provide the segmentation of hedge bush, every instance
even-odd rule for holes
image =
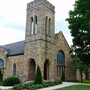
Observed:
[[[36,84],[33,82],[32,82],[25,84],[21,84],[21,83],[17,85],[16,84],[13,88],[13,90],[24,90],[25,89],[30,90],[34,90],[47,87],[52,86],[54,86],[62,83],[62,81],[60,80],[57,80],[53,81],[48,81],[44,82],[41,84]]]
[[[4,86],[12,86],[20,83],[20,80],[16,77],[9,77],[5,79],[4,78],[3,85]]]

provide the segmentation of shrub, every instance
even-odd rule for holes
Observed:
[[[13,90],[22,90],[23,89],[23,85],[21,83],[13,86]]]
[[[16,84],[13,88],[13,90],[25,90],[23,89],[31,90],[35,90],[41,88],[52,86],[57,85],[62,83],[62,81],[60,80],[56,80],[54,81],[50,81],[44,82],[41,84],[35,84],[34,82],[26,83],[21,83],[17,85]]]
[[[29,89],[30,90],[35,90],[36,89],[43,88],[43,85],[41,84],[35,84],[33,85],[28,87]]]
[[[65,81],[65,74],[63,70],[62,69],[62,73],[61,80],[64,81]]]
[[[31,83],[21,83],[13,86],[13,90],[19,90],[28,89],[32,90],[31,87],[33,84],[34,86],[34,82],[29,82]]]
[[[37,69],[35,79],[35,84],[42,84],[42,77],[39,65],[38,64]]]
[[[3,84],[3,86],[12,86],[20,83],[20,80],[16,77],[11,77],[4,79]]]
[[[0,82],[3,81],[3,75],[1,69],[0,70]]]
[[[54,80],[56,81],[51,81],[45,82],[43,83],[43,87],[47,87],[57,85],[62,83],[62,81],[60,80]]]
[[[62,84],[62,80],[56,80],[54,81],[55,85]]]

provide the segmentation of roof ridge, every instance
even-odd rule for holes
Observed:
[[[5,46],[18,43],[20,42],[24,42],[26,40],[21,40],[23,41],[18,41],[10,43],[3,45],[2,46],[2,47]]]

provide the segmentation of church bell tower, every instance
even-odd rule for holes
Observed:
[[[40,66],[43,77],[45,80],[49,79],[51,80],[53,78],[54,74],[54,68],[53,70],[54,62],[54,31],[55,15],[55,8],[51,3],[46,0],[35,0],[27,4],[27,11],[26,22],[26,26],[25,43],[25,55],[27,56],[27,60],[29,60],[31,57],[35,62],[36,66],[38,65]]]

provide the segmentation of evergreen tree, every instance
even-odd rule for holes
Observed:
[[[0,81],[3,81],[3,75],[1,69],[0,70]]]
[[[42,84],[42,78],[41,71],[39,66],[38,64],[37,69],[35,79],[35,84]]]
[[[71,33],[71,35],[73,38],[73,43],[72,47],[75,49],[72,49],[72,52],[78,57],[79,57],[80,60],[83,61],[84,64],[89,65],[90,63],[90,0],[76,0],[75,4],[74,5],[74,10],[71,10],[69,13],[69,18],[65,19],[67,20],[69,24],[69,28]]]

